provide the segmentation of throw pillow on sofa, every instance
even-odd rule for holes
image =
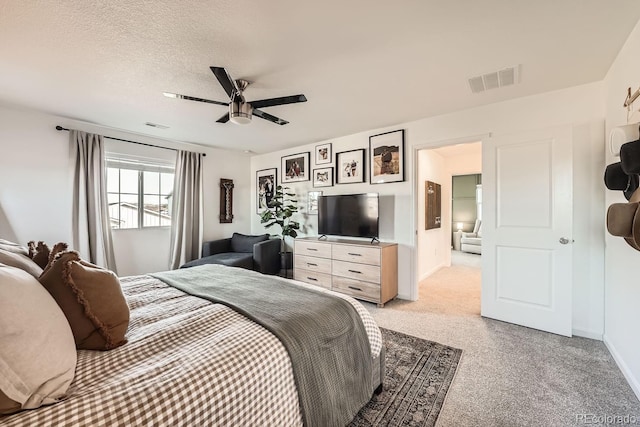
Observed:
[[[246,235],[234,232],[231,239],[231,248],[232,252],[245,253],[253,253],[253,246],[258,243],[269,240],[269,234],[257,235]]]
[[[72,251],[58,253],[52,263],[40,277],[40,283],[46,288],[56,301],[64,313],[70,325],[78,349],[99,350],[110,350],[126,343],[125,335],[128,327],[129,319],[129,309],[123,294],[118,277],[112,272],[81,260],[77,252]]]

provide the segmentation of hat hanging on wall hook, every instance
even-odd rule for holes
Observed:
[[[627,125],[617,126],[611,130],[609,136],[609,150],[612,155],[618,157],[620,153],[621,146],[626,143],[640,139],[640,123],[632,123]]]
[[[609,190],[622,191],[626,199],[629,200],[634,192],[640,187],[640,180],[637,174],[628,175],[623,169],[621,162],[617,162],[607,166],[604,175],[604,183]]]
[[[614,236],[623,237],[628,244],[636,250],[640,251],[640,190],[636,190],[630,199],[628,203],[615,203],[609,206],[607,213],[606,223],[608,232]]]

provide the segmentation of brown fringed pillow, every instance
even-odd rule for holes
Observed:
[[[46,264],[43,268],[43,273],[47,271],[53,264],[55,260],[57,254],[65,251],[69,248],[67,244],[63,242],[58,242],[60,243],[55,244],[53,248],[49,251],[49,255],[48,260]]]
[[[40,268],[44,269],[49,261],[50,250],[48,246],[43,241],[39,241],[36,246],[35,241],[29,241],[28,244],[29,252],[29,256]]]
[[[126,343],[125,335],[129,321],[129,309],[121,289],[118,277],[112,272],[81,260],[78,253],[74,251],[58,252],[53,261],[42,274],[39,279],[41,284],[48,290],[61,308],[71,326],[77,349],[98,350],[110,350]]]

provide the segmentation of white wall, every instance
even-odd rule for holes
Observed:
[[[334,152],[368,147],[368,136],[398,129],[406,129],[406,182],[400,183],[375,185],[365,184],[336,185],[322,190],[327,194],[369,192],[379,192],[386,205],[381,211],[381,240],[399,242],[399,298],[410,299],[418,297],[413,284],[418,275],[415,259],[416,234],[420,222],[413,223],[414,204],[418,204],[417,193],[414,201],[414,159],[418,148],[437,147],[445,143],[478,141],[474,136],[492,133],[496,135],[567,124],[601,122],[604,116],[602,83],[593,83],[558,91],[504,102],[359,133],[316,143],[332,142]],[[276,167],[280,173],[280,156],[313,150],[315,143],[291,149],[252,157],[251,168],[255,180],[255,170]],[[584,300],[585,307],[574,314],[585,318],[574,318],[574,323],[593,325],[595,333],[602,330],[602,319],[597,307],[601,306],[602,301]],[[603,226],[601,210],[596,200],[590,209],[596,209],[596,214],[589,230],[601,230]],[[311,190],[311,183],[291,183],[292,188],[306,200],[306,192]],[[600,176],[601,171],[594,169],[593,163],[574,165],[587,174]],[[317,219],[312,217],[308,219],[308,234],[316,235]],[[259,233],[263,230],[257,215],[252,218],[252,230]],[[603,285],[600,277],[589,278],[589,286],[601,289]],[[252,183],[252,209],[255,213],[255,183]],[[583,146],[576,149],[593,150],[588,140]],[[602,194],[603,189],[597,189],[595,195],[584,195],[588,198]],[[586,240],[590,237],[577,234],[573,238]],[[587,264],[591,259],[578,260]]]
[[[475,150],[474,148],[473,152],[467,153],[463,153],[453,156],[446,157],[447,168],[451,176],[459,175],[480,174],[482,171],[482,155],[481,150]]]
[[[29,240],[43,240],[51,245],[60,241],[71,242],[71,223],[72,183],[69,159],[68,133],[55,130],[55,125],[168,147],[187,149],[206,153],[204,164],[204,240],[230,236],[233,231],[250,233],[250,193],[251,179],[249,158],[241,153],[178,143],[139,135],[134,135],[46,114],[0,106],[0,233],[0,237],[25,244]],[[168,268],[170,230],[166,228],[139,230],[115,230],[113,234],[118,272],[121,276],[164,270]],[[219,224],[219,178],[229,178],[234,180],[234,221],[230,224]],[[155,157],[175,156],[171,151],[106,140],[110,149],[127,153]]]
[[[422,280],[442,267],[450,265],[451,259],[451,175],[447,167],[447,159],[432,150],[419,150],[418,155],[418,207],[418,246],[417,259],[418,279]],[[441,227],[425,231],[425,184],[427,180],[441,185]]]
[[[638,331],[640,323],[640,282],[638,278],[637,267],[640,263],[640,253],[630,247],[620,238],[614,237],[603,231],[606,236],[605,265],[605,342],[629,381],[636,394],[640,399],[640,341]],[[606,105],[606,136],[613,127],[626,124],[626,110],[622,105],[629,86],[634,92],[640,84],[640,24],[635,28],[610,69],[604,81]],[[606,204],[626,202],[620,192],[606,191]],[[606,150],[606,164],[620,161]],[[640,108],[640,104],[636,100],[635,109]]]

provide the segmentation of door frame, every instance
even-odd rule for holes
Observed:
[[[418,235],[419,201],[418,193],[421,189],[419,181],[418,157],[418,151],[426,149],[433,149],[446,146],[478,142],[484,143],[491,137],[491,133],[484,133],[482,134],[473,135],[450,139],[438,140],[412,145],[411,155],[413,184],[411,193],[412,205],[413,207],[411,216],[412,232],[411,242],[413,249],[411,256],[411,281],[410,300],[415,302],[418,298],[418,288],[419,282],[418,263],[419,255]]]

